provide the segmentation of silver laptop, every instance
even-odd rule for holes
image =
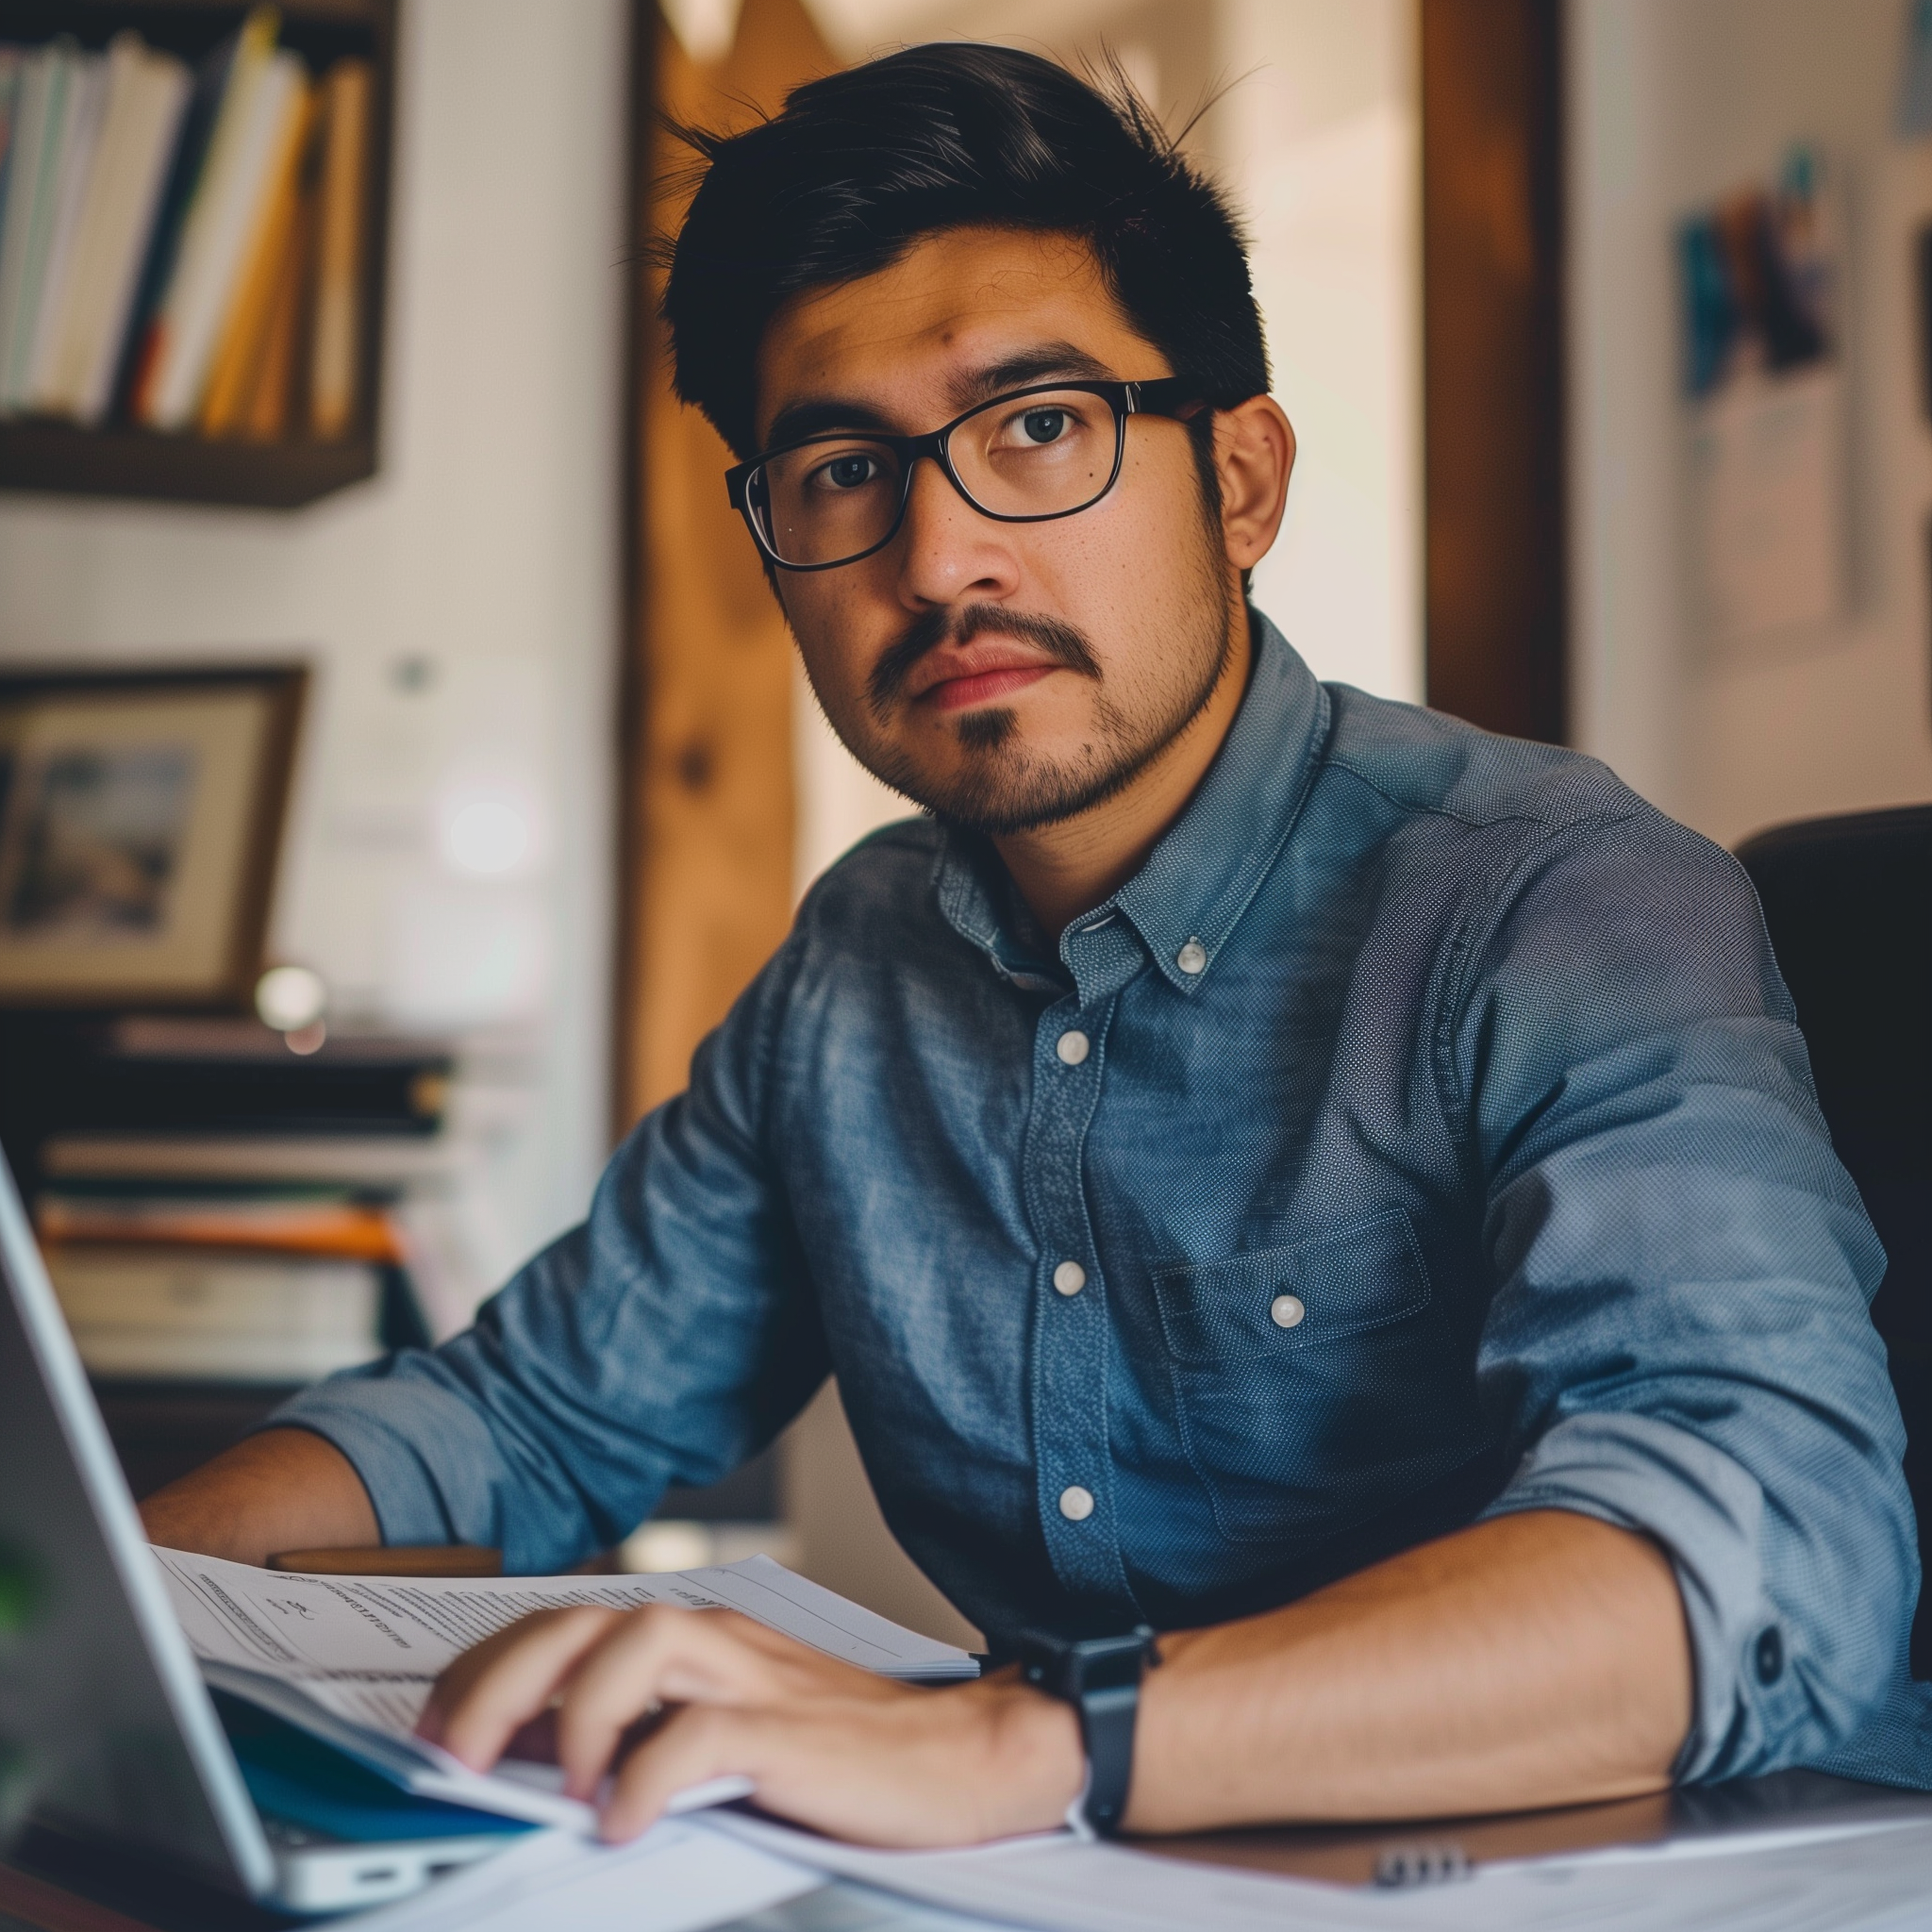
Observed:
[[[107,1840],[291,1911],[338,1911],[408,1894],[441,1874],[502,1849],[525,1825],[412,1800],[342,1760],[318,1762],[318,1748],[236,1707],[225,1728],[175,1618],[4,1159],[0,1164],[0,1556],[28,1576],[22,1627],[0,1635],[0,1824],[22,1812],[63,1834]]]

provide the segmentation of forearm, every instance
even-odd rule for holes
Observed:
[[[1429,1816],[1590,1802],[1662,1788],[1686,1734],[1691,1711],[1690,1657],[1680,1596],[1669,1561],[1646,1540],[1581,1516],[1553,1510],[1503,1517],[1397,1557],[1274,1613],[1164,1640],[1165,1662],[1143,1689],[1128,1829],[1159,1833],[1259,1822]]]
[[[370,1497],[352,1463],[326,1440],[306,1428],[275,1428],[251,1437],[154,1494],[140,1508],[151,1542],[258,1565],[276,1552],[294,1549],[358,1547],[380,1543],[382,1536]]]

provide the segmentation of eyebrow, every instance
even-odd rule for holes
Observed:
[[[1116,379],[1110,370],[1070,342],[1057,341],[1020,351],[960,376],[949,386],[956,414],[1010,390],[1057,379],[1074,381]],[[822,434],[848,430],[874,430],[895,434],[887,419],[875,408],[855,399],[833,396],[804,396],[787,405],[772,421],[764,446],[772,450]]]
[[[1014,353],[960,378],[951,386],[956,408],[963,409],[1004,391],[1037,382],[1063,379],[1074,381],[1115,379],[1113,372],[1070,342],[1058,341]]]
[[[767,433],[765,448],[777,449],[824,432],[858,429],[890,431],[890,426],[879,411],[854,400],[832,397],[801,398],[777,412]]]

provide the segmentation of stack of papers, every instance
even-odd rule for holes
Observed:
[[[442,1879],[416,1897],[355,1917],[356,1932],[703,1932],[824,1887],[824,1874],[674,1820],[662,1823],[631,1845],[605,1848],[559,1832],[541,1832],[496,1856]]]
[[[842,1661],[912,1682],[962,1681],[978,1674],[971,1654],[894,1624],[759,1556],[730,1566],[649,1575],[490,1579],[423,1579],[281,1574],[207,1557],[157,1549],[171,1600],[208,1682],[317,1736],[408,1791],[584,1832],[595,1822],[589,1807],[562,1796],[553,1768],[510,1763],[479,1774],[413,1733],[437,1675],[462,1651],[532,1611],[573,1606],[639,1607],[660,1602],[690,1608],[733,1608]],[[745,1781],[731,1778],[683,1794],[684,1807],[743,1795]]]
[[[547,1832],[401,1905],[358,1919],[358,1932],[698,1932],[758,1914],[759,1932],[964,1932],[999,1924],[1067,1932],[1901,1932],[1923,1925],[1932,1887],[1932,1824],[1848,1827],[1824,1840],[1812,1828],[1698,1840],[1695,1854],[1675,1843],[1479,1868],[1471,1878],[1399,1891],[1355,1889],[1170,1859],[1130,1846],[1081,1844],[1061,1834],[958,1852],[911,1854],[868,1851],[724,1812],[663,1823],[632,1846],[610,1849]]]
[[[1486,1932],[1889,1932],[1924,1926],[1932,1892],[1932,1824],[1917,1821],[1842,1827],[1824,1837],[1816,1825],[1706,1838],[1480,1868],[1468,1878],[1402,1890],[1346,1888],[1166,1857],[1124,1845],[1084,1844],[1059,1833],[957,1852],[907,1854],[844,1845],[737,1813],[708,1813],[698,1828],[794,1863],[808,1863],[843,1879],[985,1919],[1061,1932],[1454,1932],[1479,1926]]]

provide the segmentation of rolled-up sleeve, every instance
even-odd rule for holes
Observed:
[[[434,1351],[408,1351],[325,1381],[276,1411],[266,1425],[301,1425],[329,1439],[358,1470],[388,1543],[462,1541],[499,1545],[512,1573],[554,1572],[625,1536],[650,1512],[667,1483],[714,1481],[771,1440],[800,1408],[828,1371],[815,1299],[765,1149],[768,1071],[790,972],[790,947],[778,954],[694,1057],[691,1089],[645,1117],[606,1169],[588,1220],[540,1254],[482,1308],[473,1328]]]
[[[1522,862],[1472,942],[1445,1032],[1448,1073],[1482,1176],[1495,1291],[1478,1348],[1480,1387],[1523,1457],[1491,1514],[1557,1507],[1651,1536],[1675,1566],[1695,1667],[1695,1709],[1675,1775],[1701,1781],[1818,1761],[1859,1726],[1899,1667],[1919,1578],[1914,1519],[1902,1471],[1904,1431],[1869,1308],[1885,1259],[1817,1108],[1806,1052],[1747,878],[1726,854],[1647,812],[1555,836]]]

